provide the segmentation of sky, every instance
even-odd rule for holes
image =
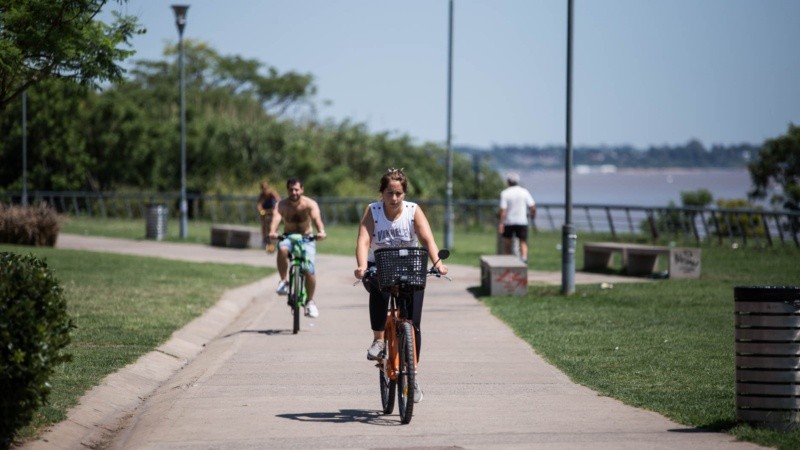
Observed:
[[[800,0],[574,0],[572,111],[572,142],[574,146],[630,146],[643,149],[656,145],[682,145],[695,138],[705,145],[757,144],[786,133],[790,123],[800,124]],[[371,0],[177,0],[189,6],[184,38],[206,42],[220,54],[254,59],[281,72],[311,73],[317,88],[318,119],[365,123],[370,131],[410,136],[415,143],[432,142],[445,145],[448,137],[448,0],[406,0],[402,2]],[[451,145],[484,148],[509,145],[562,146],[566,143],[567,0],[453,0]],[[164,47],[179,40],[171,3],[160,0],[130,0],[122,4],[110,1],[100,18],[108,21],[111,9],[137,17],[148,32],[133,38],[134,59],[162,59]]]

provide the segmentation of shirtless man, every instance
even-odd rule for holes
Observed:
[[[326,235],[319,207],[316,201],[304,195],[304,187],[302,181],[298,178],[291,178],[287,180],[287,197],[279,201],[277,208],[270,225],[269,237],[275,240],[278,236],[277,229],[282,219],[284,223],[284,234],[295,233],[306,235],[313,233],[312,221],[317,230],[316,240],[324,240]],[[309,300],[306,304],[305,314],[313,318],[318,317],[319,313],[314,298],[316,282],[315,273],[315,258],[316,250],[315,241],[305,243],[306,253],[310,263],[306,277],[306,286]],[[287,275],[289,262],[288,257],[290,242],[287,238],[278,243],[277,266],[281,280],[276,291],[279,295],[286,295],[288,291]]]

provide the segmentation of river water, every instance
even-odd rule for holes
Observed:
[[[677,206],[681,206],[681,192],[707,189],[712,193],[714,201],[722,199],[745,199],[752,188],[749,172],[746,168],[732,169],[626,169],[616,170],[609,168],[603,171],[579,168],[572,174],[572,200],[574,204],[597,204],[651,206],[667,206],[671,200]],[[521,184],[530,190],[535,200],[541,203],[565,203],[565,174],[563,170],[545,171],[520,171]]]

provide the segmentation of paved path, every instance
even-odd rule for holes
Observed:
[[[471,267],[451,266],[453,281],[429,280],[425,303],[423,347],[419,378],[426,395],[409,425],[401,426],[397,415],[381,415],[377,371],[364,357],[371,338],[364,289],[353,285],[352,258],[319,255],[319,319],[304,318],[299,335],[290,334],[291,318],[284,298],[274,294],[275,276],[227,293],[213,309],[178,332],[162,347],[108,378],[84,397],[68,418],[41,439],[25,446],[31,449],[94,448],[130,449],[387,448],[457,448],[474,449],[583,448],[610,449],[676,448],[685,449],[747,449],[759,447],[734,441],[730,435],[700,431],[677,424],[655,413],[634,408],[575,384],[536,354],[466,290],[479,284],[479,270]],[[216,249],[202,246],[88,238],[60,235],[58,246],[178,258],[273,265],[274,261],[258,251]]]

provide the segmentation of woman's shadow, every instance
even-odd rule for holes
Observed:
[[[324,412],[296,413],[278,414],[277,417],[306,422],[341,423],[360,423],[383,426],[397,426],[401,425],[400,421],[396,419],[392,420],[389,415],[385,415],[378,411],[372,410],[346,409],[342,409],[337,412]]]

